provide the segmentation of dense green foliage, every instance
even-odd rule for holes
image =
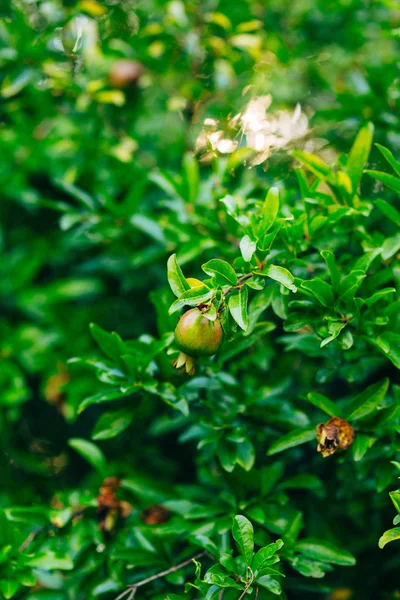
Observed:
[[[400,164],[395,157],[400,151],[398,67],[400,12],[391,2],[304,0],[245,1],[117,0],[14,0],[0,9],[0,403],[2,487],[0,494],[0,598],[52,600],[130,599],[176,600],[303,599],[397,599],[400,558],[400,540],[400,490],[394,492],[400,468],[400,316]],[[194,357],[180,354],[173,334],[180,314],[197,306],[214,338],[203,342],[219,348],[222,326],[225,339],[215,355],[196,346],[205,330],[194,331],[179,349],[195,348]]]

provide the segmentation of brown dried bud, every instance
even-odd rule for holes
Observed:
[[[69,381],[70,377],[66,368],[62,363],[59,363],[57,367],[58,372],[50,377],[46,382],[44,388],[44,396],[48,402],[55,405],[62,415],[64,413],[66,397],[65,391],[65,387]]]
[[[99,491],[99,495],[97,499],[97,503],[98,507],[97,512],[100,519],[100,523],[99,527],[103,531],[109,532],[113,530],[117,522],[120,517],[125,518],[131,513],[131,506],[128,502],[119,500],[116,494],[120,484],[119,478],[115,477],[108,477],[103,482],[102,486]]]
[[[166,522],[170,519],[171,515],[170,511],[161,505],[154,505],[144,510],[141,514],[141,518],[143,522],[149,525],[160,524]]]
[[[338,451],[346,450],[352,443],[354,438],[354,431],[351,425],[344,419],[334,416],[327,423],[318,425],[316,429],[318,444],[317,450],[321,453],[324,458]]]

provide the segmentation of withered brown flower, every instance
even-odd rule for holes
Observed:
[[[161,505],[154,505],[142,511],[141,518],[143,522],[149,525],[158,524],[164,523],[170,519],[171,515],[170,511]]]
[[[346,450],[352,443],[354,438],[354,430],[348,421],[339,417],[334,416],[324,424],[322,423],[317,426],[316,433],[318,444],[317,451],[321,453],[324,458],[338,451]]]
[[[119,500],[116,494],[120,484],[120,480],[116,477],[107,477],[104,481],[100,489],[97,501],[98,507],[97,511],[100,518],[100,528],[102,531],[109,532],[113,530],[117,521],[120,517],[125,518],[131,513],[132,507],[128,502]]]

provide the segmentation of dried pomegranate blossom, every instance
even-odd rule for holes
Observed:
[[[99,491],[99,495],[97,499],[98,508],[97,511],[100,518],[100,524],[99,526],[102,531],[109,532],[113,530],[117,521],[120,517],[124,518],[130,515],[131,509],[131,505],[127,502],[119,500],[116,494],[120,484],[120,480],[116,477],[107,477],[104,481],[102,486]]]
[[[318,425],[316,429],[318,444],[317,450],[321,453],[324,458],[334,453],[339,450],[345,450],[352,444],[354,437],[354,431],[350,424],[344,419],[333,416],[327,423]]]
[[[141,514],[141,518],[143,522],[149,525],[161,524],[166,522],[170,519],[171,515],[170,511],[161,505],[155,505],[147,508],[148,509],[143,510]]]

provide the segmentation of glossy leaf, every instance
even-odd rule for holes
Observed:
[[[228,262],[218,259],[213,259],[202,265],[202,270],[207,274],[211,276],[215,276],[218,284],[221,285],[237,285],[237,276],[234,270]]]
[[[190,289],[190,286],[187,282],[179,265],[175,253],[168,258],[167,267],[168,281],[171,288],[176,297],[180,297],[186,291]]]
[[[311,428],[297,429],[289,432],[280,438],[271,445],[267,453],[268,456],[270,456],[286,450],[300,445],[316,439],[315,427],[309,427]]]
[[[237,515],[234,519],[232,530],[232,534],[239,547],[241,553],[245,560],[246,565],[250,565],[252,560],[254,549],[253,527],[250,521],[242,515]]]

